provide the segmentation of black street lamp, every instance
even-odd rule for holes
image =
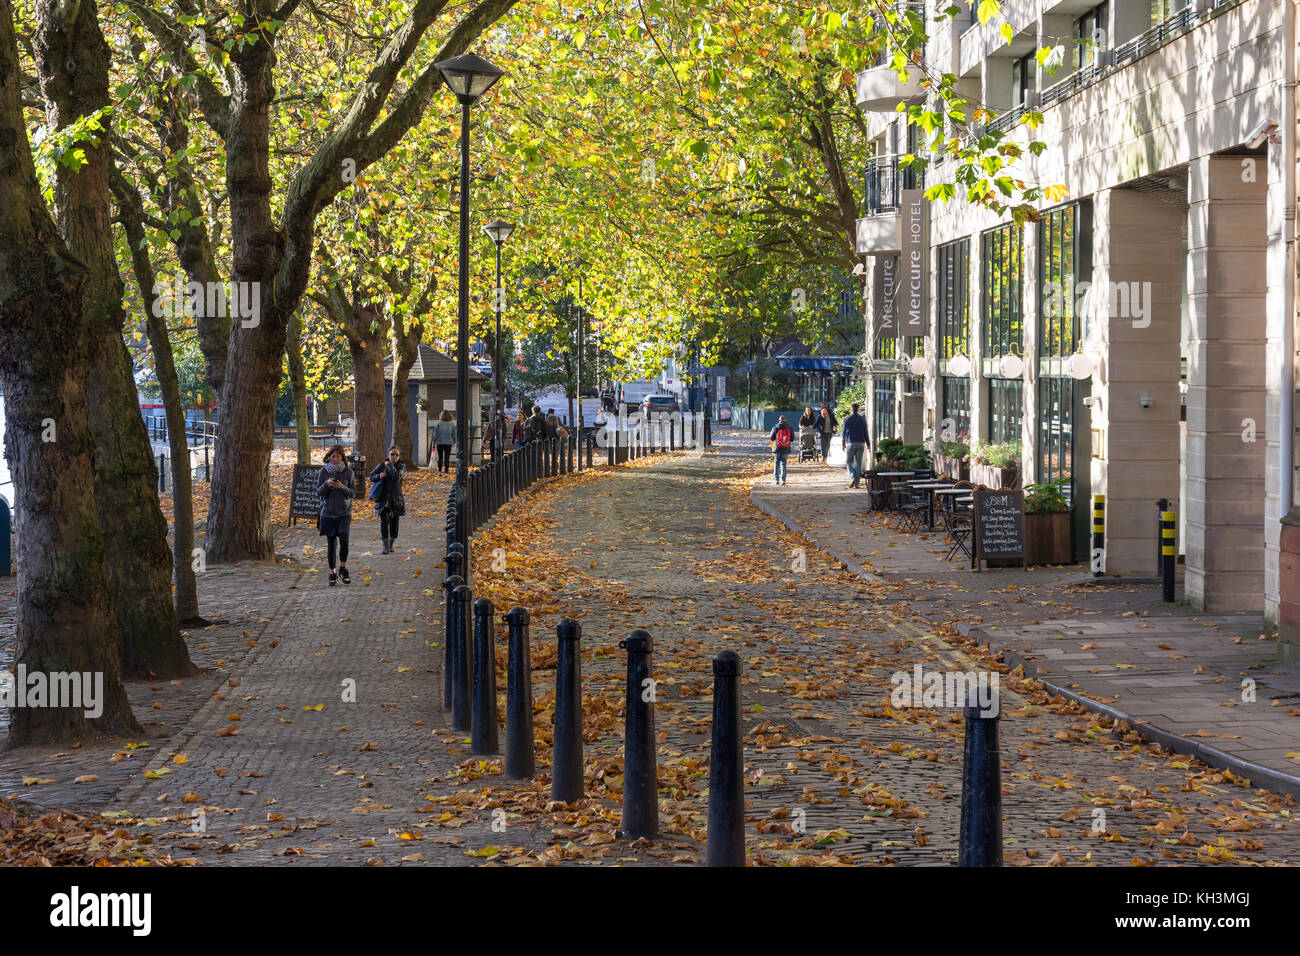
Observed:
[[[505,72],[488,61],[474,54],[464,54],[435,64],[444,81],[456,96],[462,107],[460,153],[460,178],[457,367],[457,457],[455,483],[455,494],[457,517],[456,540],[465,549],[464,578],[469,581],[466,491],[469,451],[468,404],[469,300],[469,196],[470,178],[469,129],[470,107],[486,93]]]
[[[492,451],[492,457],[494,461],[498,459],[502,445],[502,372],[500,359],[501,347],[501,316],[505,306],[505,297],[501,282],[501,248],[516,230],[516,225],[495,219],[482,228],[494,243],[496,254],[496,285],[493,305],[496,317],[493,361],[492,359],[493,376],[492,426],[494,439]]]
[[[582,322],[584,313],[582,285],[583,281],[583,271],[590,263],[580,257],[573,264],[578,268],[578,283],[579,287],[578,296],[577,342],[576,351],[577,356],[576,375],[576,390],[577,408],[576,412],[577,432],[577,445],[581,449],[583,434],[583,419],[581,377],[583,354]]]

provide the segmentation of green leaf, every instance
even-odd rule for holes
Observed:
[[[986,25],[990,19],[1000,13],[1000,4],[999,0],[980,0],[977,12],[978,18],[981,25]]]

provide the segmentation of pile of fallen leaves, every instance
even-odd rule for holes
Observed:
[[[15,798],[0,799],[0,866],[113,866],[190,865],[193,860],[174,860],[168,855],[156,855],[149,852],[150,834],[132,834],[120,825],[123,821],[104,826],[91,819],[66,810],[46,812],[26,812]]]

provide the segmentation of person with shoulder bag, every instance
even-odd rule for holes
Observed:
[[[831,442],[839,427],[839,423],[828,403],[823,403],[819,414],[816,420],[816,427],[820,437],[821,453],[823,462],[827,462]]]
[[[387,461],[383,462],[370,472],[369,477],[373,484],[369,498],[375,503],[376,513],[380,520],[384,554],[393,553],[399,526],[399,519],[406,513],[401,481],[406,469],[399,447],[394,444],[388,451]]]
[[[347,463],[343,445],[336,444],[329,449],[325,456],[325,462],[318,475],[317,491],[321,503],[318,518],[318,532],[328,540],[329,585],[334,586],[340,577],[344,584],[351,583],[346,564],[348,555],[352,502],[356,492],[352,470]],[[336,548],[338,569],[336,573]]]

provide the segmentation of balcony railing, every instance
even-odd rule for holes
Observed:
[[[1099,51],[1098,56],[1102,61],[1079,69],[1061,81],[1042,91],[1038,111],[1060,102],[1098,81],[1123,65],[1137,61],[1185,34],[1198,25],[1222,14],[1230,8],[1240,5],[1247,0],[1210,0],[1207,4],[1192,0],[1188,6],[1145,32],[1110,51]],[[1029,110],[1022,104],[991,120],[988,125],[989,130],[1005,131],[1016,125]]]
[[[918,0],[900,0],[890,6],[901,15],[913,13],[920,17],[924,24],[928,21],[927,4]],[[874,24],[875,33],[884,33],[888,31],[889,26],[884,15],[877,10],[873,10],[870,14]],[[887,45],[867,68],[877,67],[889,65],[892,61],[892,54]]]
[[[901,194],[903,190],[924,188],[924,178],[920,170],[913,167],[900,167],[900,156],[881,156],[869,159],[866,164],[865,183],[864,216],[872,216],[899,211],[901,204]]]

